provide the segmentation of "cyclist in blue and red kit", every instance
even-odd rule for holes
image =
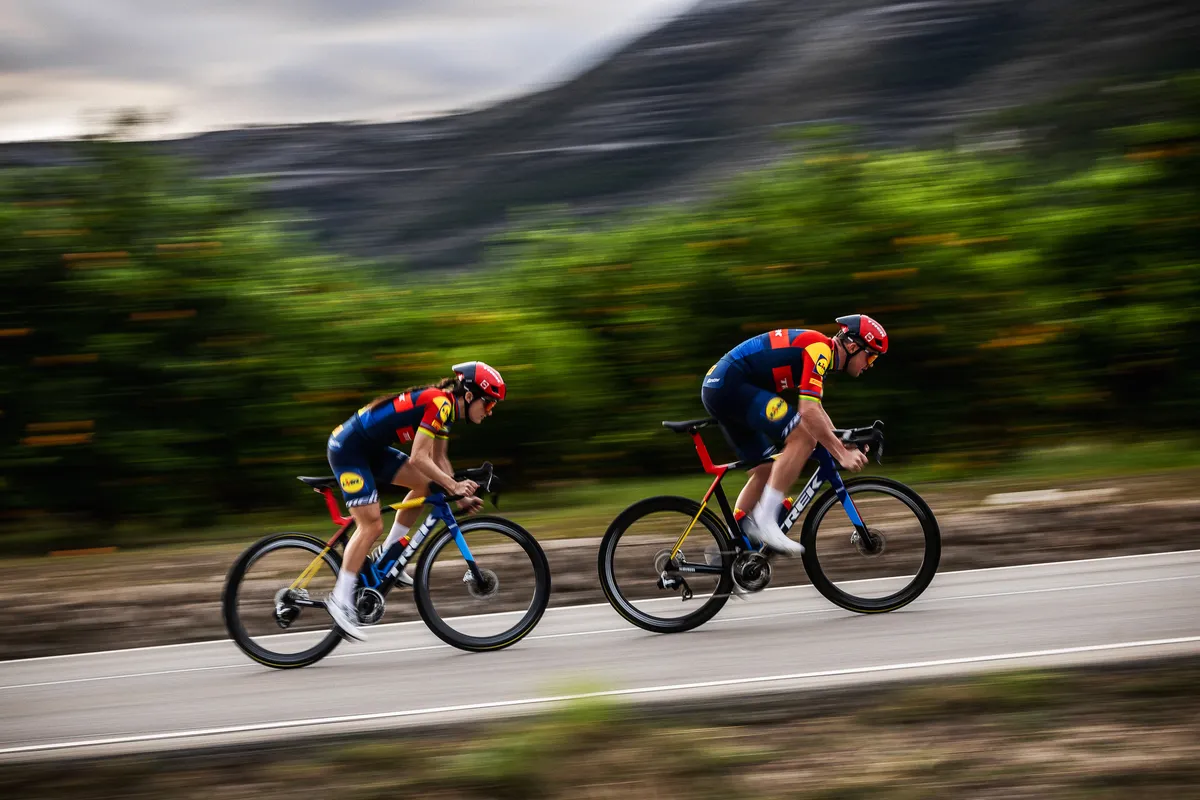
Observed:
[[[701,391],[703,405],[718,421],[740,460],[758,464],[749,469],[749,480],[737,498],[735,513],[747,535],[788,556],[803,554],[803,546],[786,537],[776,518],[785,493],[820,442],[844,468],[857,472],[866,464],[866,456],[857,449],[845,447],[833,432],[834,426],[822,406],[823,382],[829,371],[845,372],[857,378],[888,350],[888,336],[882,325],[866,315],[856,314],[837,318],[840,330],[831,338],[810,329],[778,329],[744,341],[719,360],[706,374]],[[798,391],[798,407],[792,408],[778,393],[789,390]],[[759,463],[774,453],[779,442],[784,444],[776,461]]]
[[[464,495],[458,506],[470,514],[482,507],[482,500],[471,495],[478,488],[474,481],[456,481],[447,455],[449,434],[452,424],[463,417],[479,425],[506,396],[506,385],[498,372],[483,362],[473,361],[452,366],[453,376],[434,385],[409,389],[399,394],[381,397],[361,409],[331,433],[327,446],[327,456],[357,527],[346,547],[342,567],[325,608],[345,635],[360,640],[367,638],[359,627],[353,596],[358,576],[372,545],[383,529],[377,486],[393,484],[413,489],[405,499],[413,499],[425,493],[422,488],[432,481],[454,495]],[[405,536],[421,511],[419,507],[398,511],[383,550]],[[390,445],[395,441],[412,444],[410,456]],[[398,582],[412,586],[411,578],[401,572]]]

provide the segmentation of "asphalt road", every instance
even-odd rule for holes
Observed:
[[[344,645],[322,663],[302,670],[276,671],[252,663],[227,641],[0,662],[0,761],[157,750],[449,722],[532,712],[572,696],[604,694],[639,702],[690,700],[720,702],[750,694],[1039,665],[1066,665],[1200,651],[1200,550],[940,574],[920,601],[891,615],[857,616],[832,606],[808,586],[770,589],[745,602],[731,601],[716,619],[688,634],[654,635],[630,626],[605,604],[549,610],[532,635],[508,650],[473,655],[445,646],[418,622],[374,627],[369,643]]]

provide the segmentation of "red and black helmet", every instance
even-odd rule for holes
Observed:
[[[888,350],[888,336],[883,326],[869,316],[862,314],[854,314],[837,318],[836,322],[841,326],[841,332],[845,334],[845,338],[858,344],[860,347],[878,354],[885,354]]]
[[[474,397],[490,398],[495,401],[504,400],[506,392],[506,385],[499,372],[484,362],[478,361],[472,361],[453,365],[452,370],[459,379],[462,386],[473,393]]]

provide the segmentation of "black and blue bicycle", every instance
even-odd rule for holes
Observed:
[[[406,567],[424,542],[411,581],[419,615],[433,633],[450,645],[469,651],[499,650],[517,642],[533,629],[549,604],[550,574],[547,558],[534,536],[517,524],[500,516],[476,516],[459,523],[449,504],[460,498],[436,491],[427,496],[385,507],[397,510],[428,505],[431,513],[411,535],[400,539],[385,552],[375,552],[361,571],[355,597],[360,624],[375,625],[383,616],[389,592],[398,585]],[[229,572],[223,594],[223,615],[227,630],[239,648],[254,660],[277,669],[310,666],[333,651],[342,638],[325,609],[325,599],[332,591],[341,563],[342,553],[356,525],[352,517],[342,514],[335,495],[336,477],[302,477],[298,478],[323,496],[337,530],[327,542],[305,533],[279,533],[262,538],[242,553]],[[471,479],[495,501],[495,480],[491,463],[455,474],[457,480]]]
[[[728,471],[754,467],[754,463],[742,462],[714,465],[698,431],[717,422],[712,418],[662,424],[670,430],[691,435],[705,471],[716,477],[700,502],[677,496],[652,497],[633,504],[614,519],[602,539],[598,559],[599,578],[608,601],[626,620],[649,631],[664,633],[688,631],[710,620],[734,593],[743,596],[766,589],[774,573],[772,556],[745,536],[720,484]],[[811,504],[824,483],[831,485],[805,516],[799,542],[805,547],[802,563],[813,586],[834,604],[858,613],[886,613],[911,603],[928,587],[936,572],[940,556],[940,531],[931,509],[915,491],[900,482],[872,475],[842,480],[836,460],[818,443],[813,456],[819,466],[796,499],[781,506],[780,528],[787,533]],[[881,459],[883,450],[883,422],[871,426],[836,431],[843,443],[863,449]],[[708,506],[714,496],[723,515],[719,518]],[[840,506],[845,515],[830,513]]]

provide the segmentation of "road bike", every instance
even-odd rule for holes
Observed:
[[[431,511],[421,526],[383,552],[377,547],[360,573],[354,599],[361,625],[375,625],[383,616],[389,592],[401,583],[401,575],[424,542],[411,579],[417,611],[430,630],[449,645],[468,651],[498,650],[514,644],[530,632],[542,617],[550,598],[550,572],[545,553],[534,537],[519,525],[503,517],[479,515],[458,523],[449,504],[462,498],[431,487],[431,494],[385,507],[397,510],[428,505]],[[271,534],[248,547],[231,567],[221,600],[225,625],[235,644],[249,657],[268,666],[282,669],[309,666],[329,654],[343,638],[325,610],[325,600],[333,589],[345,547],[356,527],[353,518],[342,513],[335,495],[336,477],[298,477],[324,498],[331,519],[338,528],[329,540],[294,532]],[[496,502],[496,482],[490,462],[455,474],[456,480],[473,479]]]
[[[767,589],[773,574],[774,555],[752,542],[742,529],[720,483],[728,471],[749,468],[766,461],[713,464],[699,430],[717,423],[710,418],[680,422],[664,421],[663,426],[675,432],[691,434],[704,471],[715,478],[700,502],[677,496],[656,496],[634,503],[616,517],[603,536],[598,555],[599,579],[608,601],[628,622],[655,633],[689,631],[714,617],[732,595],[745,596]],[[912,602],[928,587],[936,572],[940,556],[940,533],[934,513],[914,490],[895,480],[870,475],[842,480],[836,460],[820,443],[812,454],[818,467],[797,497],[780,507],[780,528],[787,534],[812,503],[801,528],[802,562],[810,582],[824,597],[841,607],[861,614],[894,611]],[[835,431],[843,443],[873,453],[881,463],[884,441],[882,420],[870,426]],[[719,518],[708,505],[714,496],[722,514]],[[818,490],[827,482],[831,487],[817,499]],[[832,512],[840,506],[845,516]]]

